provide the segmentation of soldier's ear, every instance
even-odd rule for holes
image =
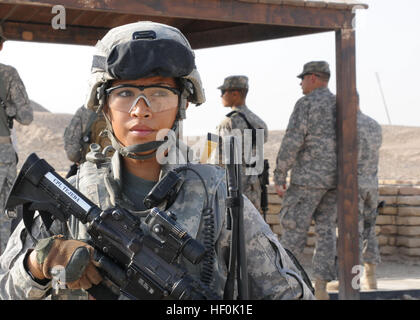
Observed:
[[[238,99],[239,95],[239,91],[235,90],[231,90],[233,91],[230,91],[231,97],[234,99]]]
[[[317,76],[313,74],[311,76],[311,82],[314,84],[318,84],[316,85],[322,84],[322,80]]]

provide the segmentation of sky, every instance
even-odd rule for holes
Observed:
[[[187,119],[184,123],[184,135],[204,135],[208,132],[214,132],[217,125],[229,111],[221,105],[220,91],[216,88],[221,85],[225,77],[232,75],[248,75],[250,87],[246,105],[267,123],[269,130],[284,130],[297,100],[302,96],[300,81],[297,77],[306,62],[316,60],[325,60],[329,62],[332,74],[330,82],[330,90],[335,93],[335,35],[333,31],[319,34],[196,50],[196,64],[201,76],[206,95],[206,102],[198,107],[191,105],[187,112]],[[419,85],[420,63],[420,21],[417,16],[420,11],[420,0],[366,0],[360,1],[369,5],[367,10],[356,10],[356,78],[362,111],[384,125],[420,126],[420,92]],[[0,53],[0,63],[13,65],[17,69],[26,87],[30,99],[40,104],[53,113],[74,113],[85,101],[87,90],[87,84],[94,48],[89,46],[46,44],[33,42],[7,41]]]

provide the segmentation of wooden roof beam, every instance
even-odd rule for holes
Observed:
[[[331,8],[314,8],[310,7],[259,3],[241,2],[234,0],[219,0],[207,1],[185,0],[171,1],[173,0],[159,0],[161,1],[147,0],[140,1],[132,0],[127,0],[123,1],[113,0],[104,1],[98,0],[87,0],[83,1],[75,0],[38,0],[34,1],[26,0],[20,0],[19,5],[62,5],[66,8],[73,9],[110,11],[118,13],[146,15],[149,16],[181,18],[199,20],[207,20],[257,24],[267,24],[288,26],[309,27],[331,29],[348,28],[352,27],[348,23],[353,15],[352,10],[339,10]],[[11,0],[0,0],[0,3],[15,3]]]
[[[5,21],[17,10],[18,6],[19,5],[14,5],[7,13],[2,19],[0,22],[1,23],[3,23]]]
[[[302,35],[329,31],[324,29],[296,28],[286,28],[278,26],[256,25],[240,25],[238,26],[229,27],[199,32],[184,33],[193,48],[197,49],[214,47],[258,41],[277,39],[286,37]]]

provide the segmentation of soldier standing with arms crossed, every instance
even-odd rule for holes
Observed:
[[[301,79],[302,92],[305,96],[298,100],[291,115],[287,129],[277,156],[274,178],[276,191],[280,197],[284,197],[280,216],[283,231],[281,241],[282,245],[299,258],[302,253],[306,243],[307,233],[313,218],[315,221],[316,245],[312,263],[314,268],[315,286],[315,295],[317,299],[330,299],[326,290],[326,283],[336,277],[335,261],[336,251],[336,236],[335,231],[337,210],[336,195],[337,181],[336,120],[336,98],[328,88],[330,73],[329,64],[324,61],[312,61],[304,65],[303,72],[297,76]],[[291,169],[290,185],[286,192],[286,181],[287,173]]]
[[[225,119],[220,123],[217,129],[219,136],[223,137],[225,136],[239,134],[242,136],[240,141],[244,141],[244,129],[262,129],[264,140],[260,142],[266,143],[268,138],[268,128],[264,121],[249,109],[246,104],[246,98],[249,88],[248,77],[241,75],[239,76],[230,76],[224,79],[224,84],[218,87],[221,91],[222,102],[224,107],[229,107],[232,111],[227,114]],[[261,193],[262,191],[260,181],[257,174],[253,174],[252,169],[255,165],[246,160],[251,158],[245,154],[246,150],[243,146],[242,151],[242,162],[241,171],[243,192],[261,213]],[[263,161],[264,155],[259,153],[256,145],[249,150],[258,157],[259,161]],[[258,143],[257,140],[255,139],[254,143]]]
[[[33,119],[33,111],[24,85],[16,69],[11,66],[0,64],[0,158],[0,250],[0,254],[2,254],[9,238],[11,225],[11,220],[4,211],[5,202],[11,187],[15,179],[17,171],[17,155],[11,140],[11,131],[14,119],[23,125],[29,125]],[[0,28],[0,52],[6,39]]]

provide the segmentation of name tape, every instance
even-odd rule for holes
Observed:
[[[55,177],[52,173],[49,172],[45,174],[45,178],[46,178],[55,185],[62,191],[72,200],[84,210],[87,212],[90,210],[91,206],[87,203],[81,198],[67,187],[64,183]]]

